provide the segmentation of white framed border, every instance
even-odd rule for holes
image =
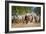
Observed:
[[[43,5],[31,4],[25,4],[13,3],[9,3],[9,31],[17,31],[21,30],[19,31],[24,30],[32,30],[43,29]],[[24,6],[35,7],[41,7],[41,27],[31,27],[19,28],[11,28],[11,16],[12,12],[11,14],[12,9],[11,11],[12,6]]]

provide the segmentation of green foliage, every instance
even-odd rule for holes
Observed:
[[[35,9],[34,7],[34,12],[38,15],[40,16],[41,14],[41,8],[40,7],[36,7]]]
[[[24,6],[26,7],[22,6],[12,6],[12,15],[17,15],[15,16],[19,15],[23,15],[27,13],[31,13],[33,10],[37,15],[41,15],[41,8],[39,7],[34,7],[36,8],[33,7],[28,7]],[[31,8],[35,8],[33,9]]]
[[[18,15],[16,14],[21,15],[32,12],[31,8],[33,7],[29,7],[17,6],[12,6],[12,15]]]

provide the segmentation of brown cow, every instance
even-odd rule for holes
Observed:
[[[31,24],[31,21],[32,23],[33,17],[32,15],[28,15],[28,17],[26,14],[25,18],[26,24],[27,24],[29,20]]]

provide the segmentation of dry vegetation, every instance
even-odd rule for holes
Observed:
[[[32,22],[27,24],[25,23],[14,23],[12,24],[12,28],[16,28],[27,27],[40,27],[40,23],[37,23],[33,22],[35,23]]]

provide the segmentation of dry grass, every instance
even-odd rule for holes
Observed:
[[[16,28],[27,27],[40,27],[41,24],[40,23],[32,22],[30,23],[29,21],[26,25],[26,23],[19,22],[21,23],[14,23],[12,24],[12,28]]]

